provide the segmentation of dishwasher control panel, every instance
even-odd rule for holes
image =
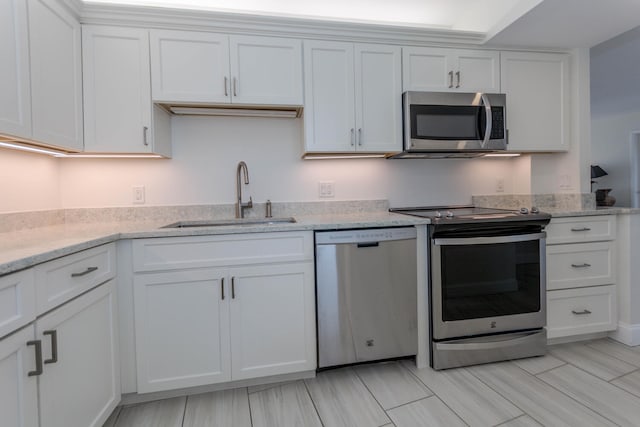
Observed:
[[[361,229],[334,231],[319,231],[315,233],[316,237],[316,244],[332,244],[351,243],[376,242],[396,240],[416,239],[416,231],[415,227],[399,227],[397,228],[381,228]]]

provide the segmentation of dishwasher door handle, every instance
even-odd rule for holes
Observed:
[[[379,246],[379,242],[365,242],[361,243],[357,243],[357,247],[360,248],[374,247],[378,247]]]

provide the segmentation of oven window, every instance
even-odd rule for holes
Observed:
[[[442,290],[442,309],[443,321],[450,321],[490,317],[536,312],[540,310],[540,249],[538,240],[523,242],[475,245],[451,245],[441,246]]]
[[[476,106],[453,106],[431,105],[411,105],[411,139],[418,139],[441,140],[478,140],[483,139],[480,129],[481,121],[484,118],[483,109]]]

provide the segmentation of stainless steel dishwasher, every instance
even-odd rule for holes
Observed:
[[[315,232],[316,252],[317,330],[318,338],[318,364],[319,368],[415,355],[417,351],[417,296],[416,228],[412,227],[369,229]]]

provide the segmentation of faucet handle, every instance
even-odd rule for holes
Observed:
[[[252,199],[251,195],[247,204],[247,206],[248,208],[252,208],[253,206]]]

